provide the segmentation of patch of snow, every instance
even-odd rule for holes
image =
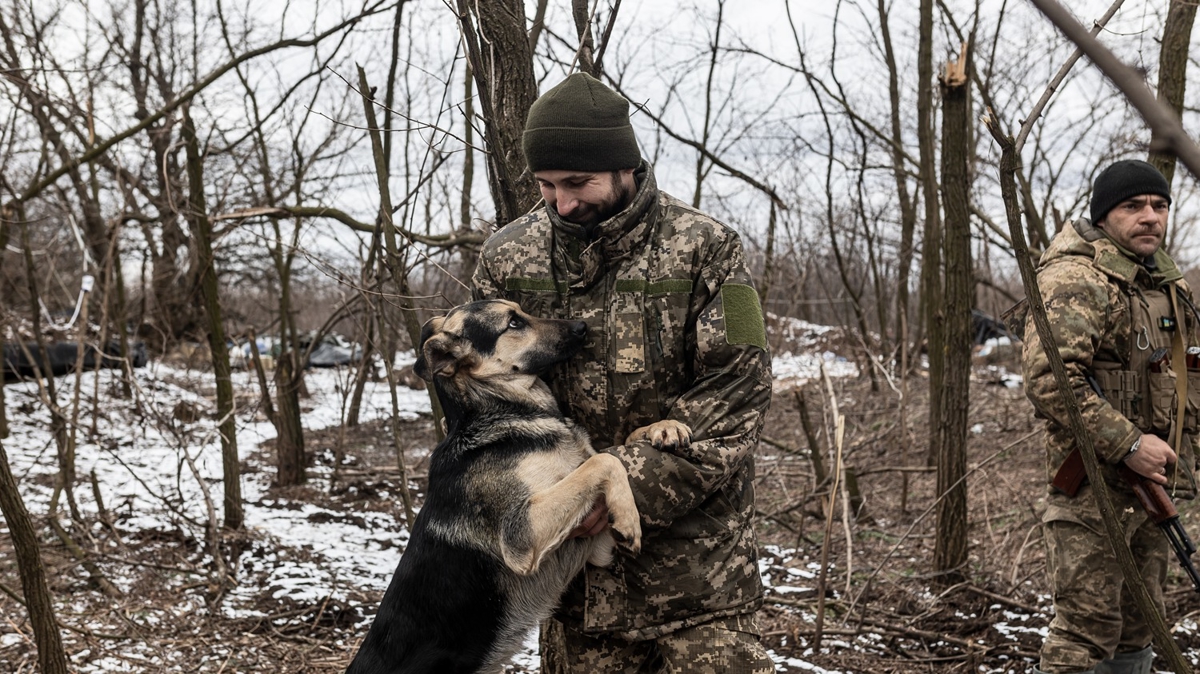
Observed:
[[[795,353],[787,352],[774,354],[772,361],[772,369],[774,380],[774,386],[776,390],[792,388],[802,385],[811,380],[820,378],[821,365],[824,364],[826,370],[831,378],[850,377],[857,376],[859,372],[857,365],[831,352],[827,351],[819,354],[811,353]]]

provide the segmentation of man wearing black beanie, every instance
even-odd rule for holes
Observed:
[[[562,411],[587,430],[595,449],[615,456],[624,463],[642,520],[642,551],[636,555],[618,553],[610,567],[587,567],[569,588],[556,614],[542,626],[542,672],[546,674],[623,671],[768,673],[775,669],[760,641],[755,613],[763,601],[754,530],[754,451],[770,401],[772,381],[762,313],[737,232],[657,189],[652,167],[642,159],[629,117],[629,102],[594,77],[577,72],[541,96],[529,111],[522,144],[528,167],[537,180],[546,205],[503,227],[485,242],[473,280],[474,299],[508,299],[535,316],[585,321],[589,338],[580,354],[551,371],[548,380]],[[661,420],[676,420],[691,429],[691,439],[634,439],[631,431]],[[576,533],[593,536],[606,526],[606,510],[601,502]]]
[[[1175,499],[1195,497],[1197,411],[1200,405],[1200,331],[1192,296],[1176,264],[1162,248],[1171,201],[1168,182],[1150,163],[1127,159],[1106,167],[1094,181],[1089,218],[1081,218],[1057,234],[1041,258],[1037,277],[1058,348],[1075,391],[1125,535],[1160,613],[1168,561],[1168,544],[1118,472],[1123,466],[1164,487]],[[1031,321],[1026,322],[1023,360],[1026,393],[1045,422],[1049,492],[1043,520],[1055,612],[1041,651],[1040,673],[1103,672],[1109,674],[1150,674],[1152,666],[1151,632],[1130,597],[1101,520],[1091,488],[1073,467],[1080,465],[1077,448],[1046,357]]]

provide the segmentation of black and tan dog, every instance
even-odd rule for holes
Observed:
[[[589,562],[602,566],[612,561],[614,541],[635,553],[641,545],[639,518],[624,466],[613,455],[594,453],[585,432],[561,414],[546,384],[537,376],[580,351],[587,332],[583,322],[533,318],[509,301],[481,301],[458,307],[443,318],[434,318],[423,327],[416,373],[435,384],[447,420],[447,435],[431,455],[427,496],[412,528],[410,539],[376,617],[347,674],[496,672],[517,650],[526,634],[553,611],[570,580]],[[567,539],[603,494],[612,526],[599,536]],[[658,444],[687,443],[689,430],[676,422],[661,422],[634,432]]]

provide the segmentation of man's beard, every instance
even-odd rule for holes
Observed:
[[[582,226],[590,233],[600,224],[616,215],[626,208],[632,201],[636,186],[626,186],[619,179],[615,171],[610,177],[610,191],[604,200],[593,208],[568,218],[564,217],[563,221]]]

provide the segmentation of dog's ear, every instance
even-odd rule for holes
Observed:
[[[451,376],[456,372],[458,359],[454,352],[454,339],[451,335],[437,334],[423,341],[422,348],[413,369],[416,374],[427,381],[433,381],[434,377],[439,376],[446,377]]]
[[[452,376],[457,370],[458,359],[455,354],[454,339],[450,335],[439,334],[425,341],[420,357],[414,367],[416,374],[429,381],[438,376],[447,377]]]
[[[432,374],[426,361],[425,352],[424,348],[427,341],[440,329],[444,322],[444,317],[435,317],[426,321],[422,327],[419,338],[419,342],[416,347],[417,359],[414,365],[414,372],[420,377],[428,381],[432,381]]]

